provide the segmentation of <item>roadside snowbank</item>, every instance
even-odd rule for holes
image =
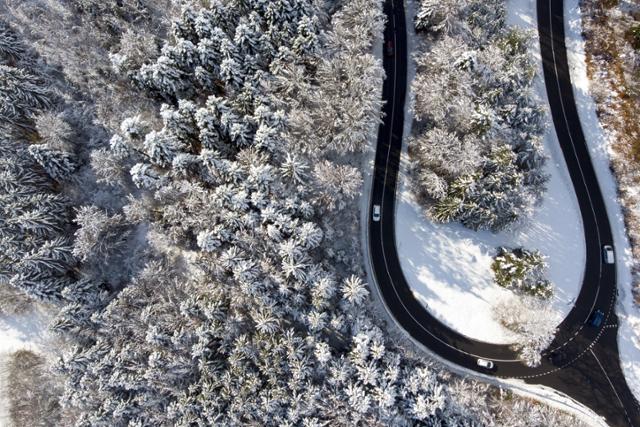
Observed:
[[[581,14],[578,0],[567,0],[564,5],[565,9],[565,28],[568,59],[574,93],[582,126],[602,191],[606,195],[605,200],[613,231],[617,257],[617,275],[619,294],[617,309],[619,320],[618,340],[620,349],[621,364],[628,384],[638,399],[640,399],[640,310],[634,303],[631,291],[631,252],[624,224],[624,219],[616,195],[616,183],[609,167],[609,157],[611,153],[609,142],[609,135],[604,132],[599,123],[596,113],[596,105],[590,94],[590,83],[587,75],[584,45],[582,37]]]
[[[523,246],[529,249],[537,249],[549,257],[549,277],[557,287],[553,302],[554,308],[564,317],[570,310],[581,286],[585,259],[584,237],[576,198],[553,127],[550,122],[544,140],[549,159],[547,170],[551,177],[547,194],[543,203],[529,223],[512,232],[493,234],[489,232],[474,232],[456,224],[435,224],[426,219],[412,194],[403,169],[400,178],[398,204],[396,216],[396,240],[401,264],[406,278],[416,296],[434,316],[455,330],[471,338],[493,343],[512,343],[517,338],[493,319],[492,306],[500,298],[508,296],[512,293],[494,284],[490,265],[497,246]],[[508,23],[529,30],[536,31],[535,0],[511,0],[507,2]],[[539,70],[536,88],[540,98],[547,106],[537,38],[534,34],[532,52],[536,57]],[[405,137],[411,127],[407,126],[405,130]]]

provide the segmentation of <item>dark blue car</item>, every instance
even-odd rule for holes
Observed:
[[[601,310],[597,310],[593,312],[589,318],[588,323],[589,326],[595,327],[599,327],[601,326],[604,319],[604,314]]]

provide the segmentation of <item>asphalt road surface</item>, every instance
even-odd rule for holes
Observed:
[[[611,426],[640,426],[640,407],[627,386],[619,364],[617,341],[617,318],[614,311],[616,292],[616,266],[603,263],[602,245],[613,245],[613,238],[604,202],[586,145],[577,112],[568,69],[564,39],[563,1],[537,0],[538,22],[545,80],[554,124],[578,199],[585,233],[586,247],[586,265],[583,285],[574,307],[559,327],[559,332],[539,367],[531,368],[521,363],[510,346],[485,343],[463,336],[434,318],[414,296],[404,277],[399,261],[395,241],[395,197],[401,153],[405,102],[407,90],[407,36],[404,6],[401,0],[386,0],[384,6],[387,22],[384,34],[384,66],[387,76],[383,86],[384,122],[380,127],[376,151],[374,175],[370,198],[369,249],[375,280],[387,309],[398,324],[417,341],[451,363],[489,375],[504,378],[519,378],[529,383],[546,385],[565,393],[603,416]],[[587,320],[594,310],[603,310],[606,318],[598,329],[587,325]],[[491,371],[477,366],[477,358],[492,360],[495,366]],[[381,205],[380,221],[372,221],[373,205]],[[550,356],[558,353],[563,361],[551,363]],[[390,40],[393,50],[387,47]]]

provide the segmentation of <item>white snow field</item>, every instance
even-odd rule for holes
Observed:
[[[548,156],[547,173],[551,176],[544,202],[527,224],[514,231],[497,234],[471,231],[458,224],[437,225],[426,219],[410,191],[405,174],[401,172],[396,220],[396,239],[399,257],[406,279],[418,298],[436,318],[460,333],[474,339],[492,343],[507,344],[515,341],[516,337],[492,318],[492,306],[500,298],[508,297],[512,293],[494,284],[490,265],[497,246],[525,247],[539,250],[548,257],[549,277],[556,286],[553,305],[563,318],[569,312],[580,289],[584,272],[585,250],[583,231],[577,202],[561,151],[549,115],[549,124],[544,140]],[[532,31],[532,53],[536,58],[540,70],[535,89],[544,105],[548,105],[542,74],[536,25],[535,0],[509,0],[507,4],[508,24]],[[407,122],[405,137],[411,127]]]
[[[595,103],[590,94],[590,84],[586,69],[584,42],[581,35],[581,17],[578,0],[569,0],[564,3],[565,11],[566,41],[568,49],[568,59],[575,97],[581,122],[600,184],[603,191],[613,232],[617,258],[617,276],[619,291],[619,297],[616,309],[619,319],[618,339],[620,350],[621,363],[628,384],[638,399],[640,399],[640,309],[635,305],[631,291],[631,253],[625,229],[623,216],[616,195],[616,183],[609,167],[609,158],[611,154],[609,142],[613,136],[602,130],[597,117]]]

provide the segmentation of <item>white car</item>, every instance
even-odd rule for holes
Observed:
[[[614,251],[612,246],[608,245],[604,245],[602,249],[603,253],[603,259],[604,263],[609,264],[614,264],[615,262],[615,256]]]
[[[494,365],[494,364],[492,361],[484,359],[477,359],[477,365],[483,368],[488,369],[493,369]]]
[[[380,221],[381,213],[381,209],[380,205],[374,205],[373,208],[373,221],[377,222]]]

